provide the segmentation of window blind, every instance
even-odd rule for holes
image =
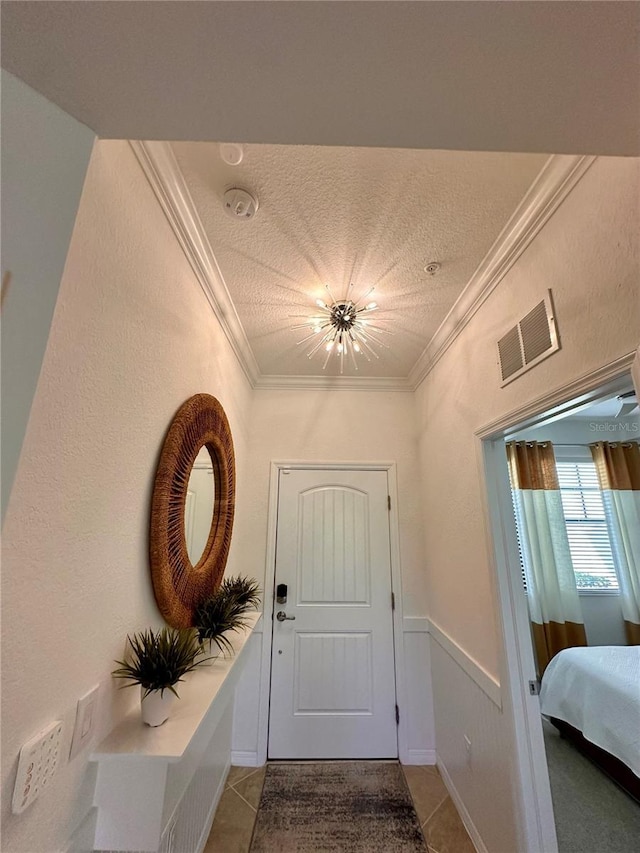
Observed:
[[[571,555],[578,588],[582,590],[618,590],[618,584],[607,526],[603,501],[598,482],[596,469],[593,461],[575,462],[567,462],[557,461],[557,469],[563,507]]]

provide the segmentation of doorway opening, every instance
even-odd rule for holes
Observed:
[[[588,378],[563,401],[550,397],[540,402],[537,411],[510,417],[480,432],[489,501],[489,515],[495,553],[496,589],[502,623],[505,653],[503,677],[513,719],[516,769],[520,783],[521,832],[526,849],[565,852],[584,849],[585,832],[592,847],[599,833],[619,833],[620,849],[631,849],[626,838],[640,831],[640,807],[561,736],[551,722],[542,716],[539,675],[546,666],[535,646],[535,590],[527,589],[524,561],[532,559],[518,535],[518,488],[512,492],[506,445],[507,441],[553,445],[561,497],[556,501],[564,518],[565,533],[586,632],[587,654],[599,656],[604,647],[627,648],[614,561],[604,544],[607,521],[599,507],[589,445],[602,441],[623,443],[640,441],[640,414],[635,409],[633,384],[627,370],[606,381]],[[562,658],[557,659],[542,682],[543,700],[551,672]],[[640,699],[636,699],[636,713],[640,713]]]

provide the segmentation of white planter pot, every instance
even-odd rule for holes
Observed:
[[[145,690],[141,685],[141,714],[143,722],[148,725],[154,727],[162,725],[168,718],[172,707],[177,697],[168,689],[151,691],[144,697]]]

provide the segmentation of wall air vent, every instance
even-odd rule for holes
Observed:
[[[546,297],[538,304],[497,342],[499,363],[503,387],[553,353],[557,351],[560,347],[554,315],[550,289]]]

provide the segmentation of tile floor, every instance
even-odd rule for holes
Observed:
[[[475,849],[449,796],[437,769],[430,766],[404,766],[403,769],[427,843],[429,853],[475,853]],[[248,853],[266,768],[246,768],[232,767],[203,853]]]

